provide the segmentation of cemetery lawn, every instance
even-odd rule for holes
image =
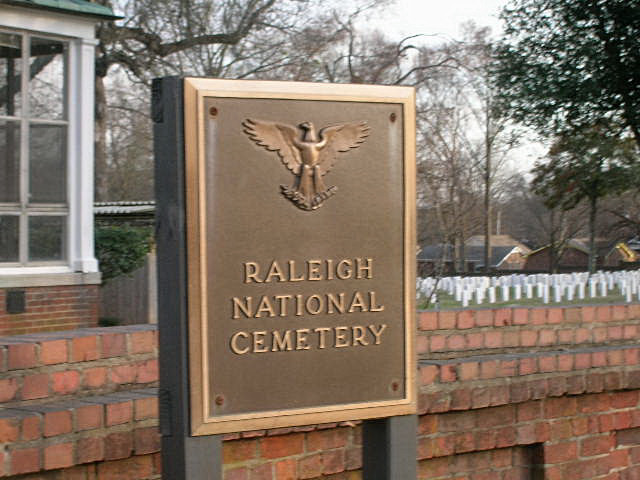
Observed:
[[[539,298],[523,298],[516,300],[512,298],[507,301],[497,301],[493,303],[485,302],[478,304],[474,301],[469,302],[468,309],[483,308],[515,307],[522,306],[534,307],[537,306],[556,306],[579,305],[626,303],[624,294],[613,294],[603,297],[597,297],[593,298],[587,297],[581,300],[576,298],[572,301],[568,301],[564,299],[560,302],[556,303],[550,300],[547,305]],[[457,302],[454,297],[439,290],[438,294],[439,300],[439,305],[437,306],[433,303],[428,306],[424,299],[418,299],[417,303],[418,309],[425,310],[443,310],[457,308],[462,308],[462,302]]]

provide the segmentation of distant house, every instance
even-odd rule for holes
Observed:
[[[490,263],[491,270],[519,270],[523,268],[526,255],[531,251],[528,247],[507,235],[492,236]],[[428,275],[435,272],[442,273],[452,273],[457,270],[454,264],[454,247],[449,244],[425,245],[418,254],[418,271],[420,275]],[[478,235],[469,238],[464,246],[465,272],[484,271],[484,236]]]
[[[627,266],[634,267],[639,258],[638,254],[624,242],[612,242],[608,240],[596,239],[597,268],[618,268]],[[589,255],[588,240],[582,238],[570,239],[563,249],[557,262],[556,268],[560,271],[570,271],[587,270]],[[551,264],[551,249],[549,244],[531,252],[527,257],[524,269],[530,271],[549,271]]]

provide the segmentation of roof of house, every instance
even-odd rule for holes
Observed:
[[[108,217],[119,216],[145,215],[153,216],[155,212],[155,201],[122,201],[118,202],[94,202],[94,215],[97,216],[110,216]]]
[[[28,8],[42,9],[47,10],[70,14],[97,17],[103,19],[117,19],[122,17],[115,15],[110,7],[84,0],[0,0],[0,4],[5,4]]]
[[[531,249],[526,246],[509,235],[491,235],[491,245],[497,247],[518,246],[524,253],[528,253]],[[485,241],[485,235],[473,235],[466,240],[465,245],[468,246],[479,246],[484,247]]]
[[[427,261],[441,261],[448,262],[452,261],[453,255],[453,247],[449,244],[437,244],[423,247],[418,256],[418,260]],[[491,257],[490,261],[492,267],[497,267],[504,261],[506,257],[516,249],[521,251],[519,246],[491,246]],[[465,246],[465,260],[468,262],[473,262],[480,266],[484,266],[484,245],[480,246]]]

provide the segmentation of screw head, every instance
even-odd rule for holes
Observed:
[[[223,395],[217,395],[215,398],[215,404],[219,406],[221,406],[223,405],[225,400]]]
[[[218,113],[218,109],[215,107],[210,107],[209,112],[211,116],[216,116]]]
[[[391,122],[395,122],[397,117],[395,112],[394,112],[390,114],[389,118]]]

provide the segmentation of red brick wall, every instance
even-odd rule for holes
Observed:
[[[11,314],[7,312],[6,298],[8,289],[0,289],[0,336],[64,330],[96,326],[98,318],[98,285],[73,285],[71,286],[30,287],[15,289],[25,291],[25,313]]]
[[[640,305],[595,307],[511,308],[418,313],[419,387],[418,473],[421,480],[640,480],[640,345],[637,340],[640,317]],[[13,480],[104,479],[143,480],[159,479],[159,439],[154,377],[140,384],[139,369],[156,354],[153,326],[92,329],[57,334],[29,336],[0,348],[0,379],[11,379],[16,386],[11,403],[0,406],[0,476]],[[280,479],[361,480],[361,429],[358,421],[228,434],[223,445],[225,480],[269,480]],[[24,387],[27,377],[46,373],[49,397],[25,401]],[[74,391],[55,391],[54,373],[75,371],[80,381],[57,384],[80,385]],[[89,380],[96,369],[104,369],[106,382],[94,388]]]

